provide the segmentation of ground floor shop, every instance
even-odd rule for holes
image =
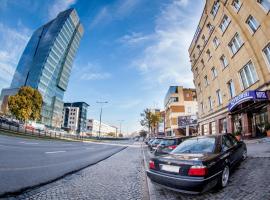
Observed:
[[[244,137],[248,138],[251,137],[257,137],[264,136],[266,133],[265,127],[267,123],[270,123],[270,90],[266,91],[247,91],[237,96],[231,100],[227,108],[225,108],[222,110],[209,116],[199,120],[199,135],[208,135],[220,133],[234,133],[238,132]]]

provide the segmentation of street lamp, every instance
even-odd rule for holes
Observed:
[[[119,131],[121,135],[121,130],[122,122],[125,120],[118,120],[120,125],[119,124],[120,129],[119,127],[120,131]],[[117,138],[117,135],[116,136]]]
[[[98,101],[95,103],[100,104],[101,104],[100,117],[99,129],[98,136],[100,140],[101,123],[102,117],[102,113],[103,105],[109,102],[107,101]]]

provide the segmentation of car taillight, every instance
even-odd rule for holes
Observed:
[[[155,165],[154,161],[150,160],[149,163],[149,169],[155,169]]]
[[[194,166],[190,167],[190,168],[188,172],[188,175],[191,176],[204,176],[206,175],[208,171],[206,167],[204,166]]]
[[[178,146],[174,145],[171,145],[173,146],[168,146],[168,148],[172,150],[176,148]]]

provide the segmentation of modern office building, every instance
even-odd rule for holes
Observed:
[[[85,133],[87,130],[87,109],[89,105],[87,103],[83,102],[76,102],[72,103],[64,103],[64,107],[62,117],[62,128],[63,128],[77,134],[81,133]]]
[[[186,126],[190,126],[189,130],[192,131],[191,127],[196,128],[197,122],[197,117],[198,107],[196,93],[195,89],[188,88],[184,88],[181,86],[170,86],[170,87],[167,93],[164,101],[165,113],[165,132],[166,136],[177,136],[186,135]]]
[[[28,43],[21,57],[14,75],[10,88],[4,89],[3,88],[0,101],[6,98],[6,96],[11,94],[11,92],[18,91],[19,88],[23,86],[30,86],[39,90],[43,98],[43,104],[41,116],[42,117],[41,121],[46,125],[55,127],[59,126],[59,121],[62,117],[61,116],[63,108],[63,100],[64,92],[66,91],[69,79],[73,61],[83,33],[83,28],[79,20],[79,18],[75,9],[69,9],[60,13],[59,13],[57,17],[51,21],[37,29],[33,34]]]
[[[114,126],[101,122],[101,124],[100,125],[100,121],[93,119],[88,119],[87,122],[87,134],[91,136],[98,137],[99,137],[99,126],[100,128],[100,137],[107,137],[111,135],[112,136],[116,137],[118,134],[118,130],[116,126]]]
[[[192,67],[199,105],[199,132],[203,135],[225,132],[234,132],[239,131],[244,136],[248,137],[262,134],[266,123],[270,121],[270,106],[269,102],[270,76],[270,17],[269,13],[270,9],[270,3],[266,0],[207,0],[195,35],[189,49],[190,58]]]

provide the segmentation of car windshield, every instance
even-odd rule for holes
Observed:
[[[173,139],[163,139],[160,143],[159,145],[169,146],[177,144],[175,143],[177,142]]]
[[[172,154],[187,153],[212,153],[214,149],[216,139],[213,137],[206,137],[202,138],[196,138],[188,139],[182,142],[176,149],[172,151]]]
[[[155,139],[153,142],[153,144],[159,144],[161,140],[162,139]]]

